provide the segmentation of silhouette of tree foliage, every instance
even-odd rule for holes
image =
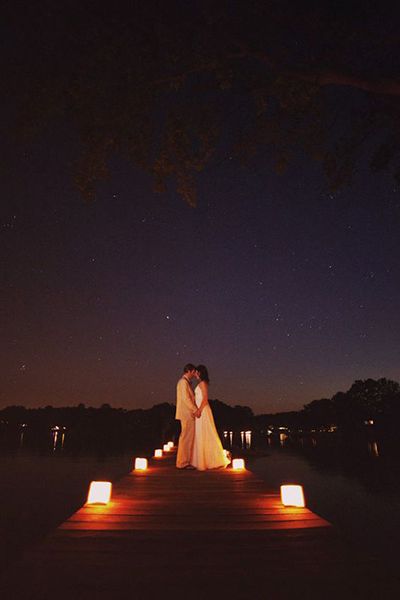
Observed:
[[[337,421],[336,407],[332,399],[324,398],[325,399],[315,400],[305,406],[303,410],[304,422],[312,426],[318,427],[325,426],[329,424],[335,424]]]
[[[249,429],[253,424],[254,415],[252,409],[246,406],[237,405],[233,406],[228,405],[218,400],[210,400],[210,404],[212,409],[215,421],[219,429],[228,430]]]
[[[50,407],[29,409],[22,406],[9,406],[0,411],[0,435],[7,437],[7,433],[17,439],[16,434],[22,431],[23,425],[27,425],[25,432],[26,438],[35,444],[44,447],[52,445],[51,430],[56,426],[66,429],[65,448],[76,452],[94,450],[98,452],[123,451],[132,448],[149,451],[178,436],[179,429],[175,420],[175,406],[167,403],[161,403],[149,409],[139,409],[129,410],[112,407],[108,404],[103,404],[100,408],[86,407],[82,404],[74,407]],[[212,405],[217,404],[216,415],[217,426],[223,427],[227,424],[234,426],[241,422],[250,423],[252,412],[248,407],[231,407],[217,401],[211,401]]]
[[[57,408],[50,406],[42,408],[29,409],[22,406],[10,406],[0,410],[0,440],[7,437],[7,431],[15,435],[24,424],[28,424],[27,435],[34,435],[50,444],[50,431],[55,425],[66,427],[67,434],[65,448],[74,451],[95,450],[99,452],[123,451],[135,448],[149,451],[172,438],[177,441],[179,429],[175,420],[175,405],[162,403],[147,409],[130,410],[112,407],[107,403],[98,408],[86,407],[81,404],[77,406]],[[224,430],[239,432],[245,430],[264,433],[268,427],[287,427],[293,431],[300,430],[308,431],[314,428],[323,428],[335,425],[341,430],[353,432],[364,428],[366,421],[371,421],[383,430],[397,434],[400,417],[400,384],[387,378],[356,380],[347,392],[337,392],[333,397],[314,400],[304,406],[304,410],[255,415],[250,407],[238,405],[232,406],[218,400],[210,400],[216,425],[220,433]]]
[[[303,412],[309,424],[316,426],[336,424],[341,427],[353,429],[364,425],[366,420],[371,420],[388,425],[393,417],[400,412],[400,386],[397,382],[384,378],[377,380],[370,379],[364,380],[356,380],[347,392],[338,392],[330,399],[316,400],[305,406]]]
[[[304,154],[320,162],[332,190],[351,181],[360,159],[367,159],[374,173],[390,169],[399,181],[400,85],[399,79],[398,24],[399,10],[395,3],[347,3],[338,10],[335,2],[296,2],[292,0],[204,0],[197,2],[152,0],[106,5],[92,1],[43,1],[39,3],[10,3],[3,11],[3,20],[9,23],[9,36],[3,38],[13,50],[3,72],[3,83],[13,103],[19,133],[28,138],[53,128],[61,142],[75,132],[80,142],[72,176],[85,199],[93,199],[97,183],[109,176],[109,159],[117,154],[151,175],[156,190],[163,191],[170,182],[190,206],[196,205],[196,178],[208,166],[233,157],[245,163],[257,154],[265,158],[265,166],[282,174],[296,155]],[[13,33],[17,30],[21,43],[16,47]]]

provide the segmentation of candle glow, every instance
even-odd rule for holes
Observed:
[[[305,507],[305,501],[304,496],[303,489],[301,485],[283,485],[280,487],[281,495],[281,500],[283,505],[286,506]]]
[[[107,504],[110,500],[111,496],[112,484],[111,482],[101,481],[92,481],[90,484],[87,501],[87,504]]]
[[[134,465],[135,470],[139,471],[143,471],[147,470],[148,464],[148,462],[146,458],[136,458],[135,461],[135,467]]]

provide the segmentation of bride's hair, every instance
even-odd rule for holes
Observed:
[[[207,368],[203,365],[198,365],[195,369],[199,372],[200,380],[205,382],[208,383],[210,382]]]

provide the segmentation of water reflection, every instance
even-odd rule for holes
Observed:
[[[368,450],[371,456],[378,457],[379,457],[379,452],[378,443],[375,441],[371,441],[369,442],[368,443]]]
[[[393,494],[400,498],[400,480],[397,476],[400,457],[400,445],[397,437],[382,434],[378,431],[373,431],[372,426],[366,430],[352,431],[340,430],[332,431],[331,428],[317,429],[313,432],[276,428],[271,434],[263,435],[261,439],[253,434],[253,445],[256,452],[261,451],[261,442],[268,453],[277,452],[284,454],[297,455],[306,459],[312,466],[328,476],[340,476],[352,478],[374,494]]]
[[[88,419],[72,427],[66,426],[62,421],[46,423],[37,421],[27,424],[22,422],[16,423],[10,423],[0,420],[0,453],[10,454],[15,453],[26,454],[30,452],[38,454],[90,454],[102,455],[119,454],[129,451],[132,447],[139,448],[143,451],[149,448],[150,442],[153,446],[154,441],[148,436],[150,440],[137,436],[125,437],[119,434],[119,429],[111,426],[107,423],[98,425],[97,421]]]
[[[282,432],[279,435],[280,445],[283,447],[285,444],[288,438],[288,435],[286,433]]]
[[[247,431],[246,434],[246,446],[249,450],[251,448],[252,442],[252,433],[251,431]]]
[[[233,431],[227,431],[227,430],[223,432],[223,436],[226,443],[227,444],[230,446],[228,447],[232,449],[233,445]]]
[[[269,447],[269,455],[261,458],[251,464],[249,468],[275,488],[287,481],[297,481],[304,486],[309,508],[337,526],[345,538],[357,543],[390,561],[397,563],[397,555],[388,539],[396,543],[400,536],[400,484],[397,476],[398,470],[399,448],[389,444],[388,440],[375,439],[371,440],[356,438],[328,440],[326,435],[322,440],[317,437],[317,446],[313,445],[312,438],[305,436],[301,445],[300,440],[287,440],[284,448],[276,436],[274,445]]]
[[[252,444],[252,431],[242,431],[240,432],[241,438],[241,445],[242,449],[250,449]]]
[[[19,438],[19,446],[22,447],[23,447],[24,442],[24,438],[26,429],[28,426],[26,423],[22,423],[21,425],[20,423],[21,432]]]
[[[49,452],[44,453],[33,451],[29,446],[29,436],[26,436],[26,445],[22,452],[0,453],[0,539],[1,571],[25,549],[54,529],[74,512],[82,506],[86,499],[88,485],[91,480],[104,480],[113,481],[130,472],[132,461],[132,453],[116,456],[99,457],[92,455],[73,455],[53,453],[49,443],[49,431],[43,433]],[[29,490],[29,503],[27,499],[27,490]],[[61,444],[62,432],[58,439]],[[56,589],[54,597],[58,595]]]
[[[52,442],[53,446],[52,447],[54,452],[58,449],[63,450],[65,441],[65,435],[66,427],[57,425],[51,428]]]
[[[57,450],[56,449],[59,432],[59,428],[57,425],[56,427],[52,429],[53,445],[53,451]]]

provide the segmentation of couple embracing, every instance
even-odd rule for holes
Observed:
[[[181,421],[181,433],[179,439],[176,466],[180,469],[191,469],[206,470],[226,467],[229,462],[225,455],[220,438],[216,429],[211,408],[208,401],[208,392],[209,378],[207,368],[203,365],[195,366],[190,363],[185,365],[183,374],[177,385],[176,419]],[[193,393],[192,380],[198,382]]]

